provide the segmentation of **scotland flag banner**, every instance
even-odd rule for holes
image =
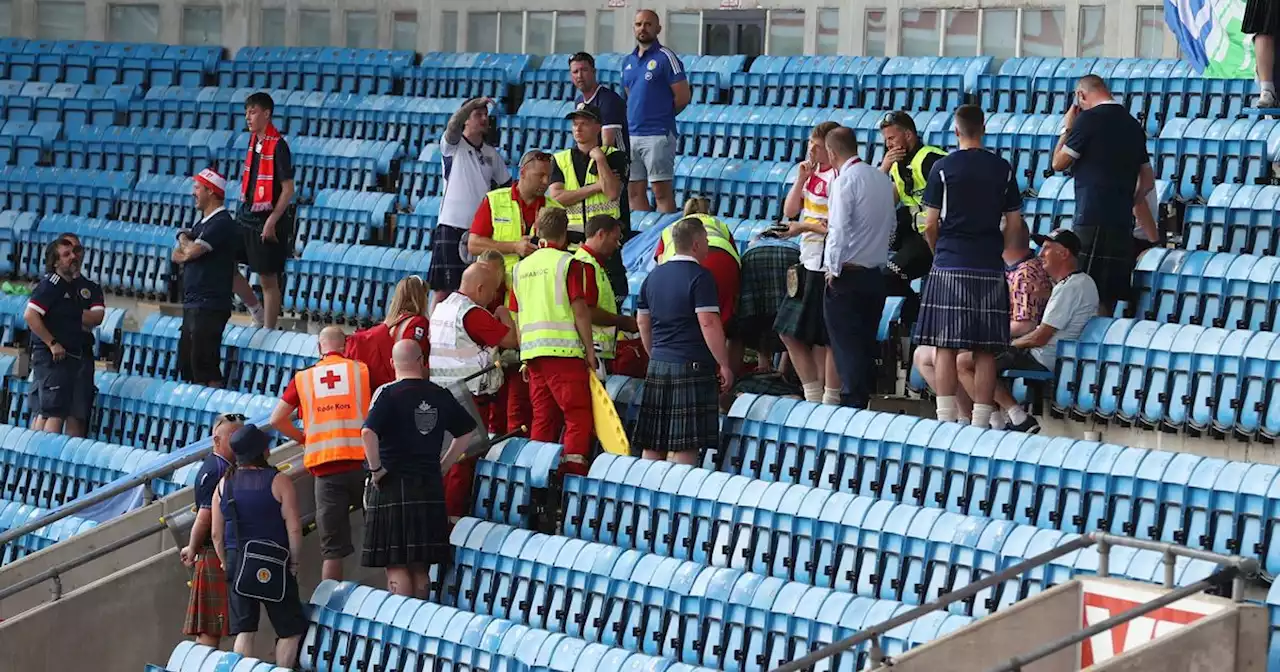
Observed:
[[[1196,67],[1205,78],[1251,79],[1254,75],[1254,57],[1250,37],[1240,32],[1245,8],[1245,0],[1164,0],[1166,24],[1176,37],[1181,47],[1184,59]]]

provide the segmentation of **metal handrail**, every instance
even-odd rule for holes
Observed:
[[[1097,576],[1105,578],[1109,575],[1109,554],[1112,546],[1122,546],[1162,552],[1165,566],[1164,581],[1166,588],[1174,588],[1176,560],[1179,556],[1204,560],[1228,567],[1231,572],[1220,572],[1194,585],[1199,587],[1192,594],[1230,578],[1232,582],[1232,599],[1237,602],[1244,600],[1245,579],[1258,571],[1257,559],[1222,555],[1172,544],[1122,537],[1100,532],[1086,533],[1062,545],[1027,559],[958,590],[947,593],[936,600],[919,606],[844,639],[827,645],[803,657],[776,668],[773,672],[798,672],[869,641],[872,670],[879,668],[885,657],[880,644],[880,637],[893,629],[957,602],[968,599],[985,590],[1065,555],[1094,545],[1098,545],[1099,561]],[[1033,659],[1023,659],[1001,670],[1018,670]],[[1047,655],[1073,643],[1069,641],[1056,648],[1042,655]],[[1133,618],[1148,612],[1142,610],[1127,617]]]
[[[109,485],[98,489],[34,521],[0,533],[0,548],[9,543],[104,501],[143,485],[148,485],[152,480],[168,475],[181,468],[204,459],[214,449],[211,439],[206,438],[209,444],[189,454],[135,475],[121,478]],[[270,421],[268,416],[247,420],[254,424],[262,425]]]

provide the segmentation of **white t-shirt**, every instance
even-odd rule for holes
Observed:
[[[1087,273],[1077,272],[1054,285],[1041,322],[1057,330],[1045,346],[1031,349],[1029,353],[1033,358],[1048,370],[1053,371],[1056,358],[1057,343],[1060,339],[1077,340],[1089,320],[1097,315],[1099,296],[1095,281]]]
[[[828,218],[828,198],[830,185],[836,176],[836,171],[833,167],[826,170],[812,172],[803,188],[803,206],[800,216],[800,221],[819,221],[825,223]],[[823,271],[823,253],[826,235],[806,232],[800,235],[800,262],[808,271]]]
[[[450,145],[441,138],[441,153],[445,177],[438,222],[456,228],[469,229],[476,212],[487,192],[510,181],[511,176],[502,154],[495,148],[486,144],[476,147],[463,138],[456,144]]]

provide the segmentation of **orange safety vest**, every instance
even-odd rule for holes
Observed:
[[[369,373],[366,364],[332,353],[325,356],[314,366],[297,373],[294,380],[300,402],[299,411],[306,437],[304,464],[308,470],[314,470],[317,466],[339,461],[362,461],[366,457],[361,434],[370,404]]]

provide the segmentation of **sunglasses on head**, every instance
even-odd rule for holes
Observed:
[[[214,430],[221,426],[220,425],[228,422],[235,423],[242,423],[247,420],[247,416],[244,414],[238,413],[220,414],[214,424]]]

